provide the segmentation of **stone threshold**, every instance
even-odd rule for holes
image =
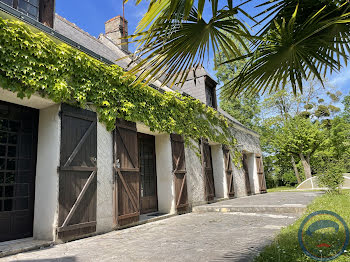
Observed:
[[[215,212],[219,212],[223,213],[232,212],[253,213],[257,212],[266,213],[302,213],[306,211],[306,206],[304,205],[291,205],[285,204],[287,205],[259,205],[255,206],[251,205],[250,206],[246,206],[238,205],[240,206],[224,205],[217,206],[213,205],[209,205],[197,206],[193,208],[192,212],[196,213]]]
[[[3,257],[20,253],[34,250],[39,249],[46,247],[52,246],[54,243],[51,241],[40,240],[36,240],[31,237],[27,238],[14,240],[4,242],[0,242],[0,258]]]
[[[180,215],[176,213],[174,214],[162,214],[159,212],[154,212],[152,213],[151,213],[140,215],[140,217],[139,221],[134,223],[119,227],[116,228],[116,230],[119,230],[132,227],[149,223],[162,220],[175,216]]]

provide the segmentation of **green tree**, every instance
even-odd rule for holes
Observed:
[[[240,94],[232,98],[222,97],[220,100],[220,107],[244,125],[252,129],[257,130],[258,120],[259,122],[260,106],[259,107],[260,96],[257,94],[250,95],[246,94]],[[216,75],[220,84],[224,84],[226,83],[236,76],[237,76],[244,66],[244,61],[235,61],[237,62],[228,63],[218,66]],[[218,64],[220,60],[227,60],[230,58],[227,58],[225,52],[222,51],[215,57],[214,62]],[[237,46],[244,52],[243,46],[238,43]]]
[[[299,157],[303,166],[304,172],[307,179],[312,177],[311,167],[310,162],[312,157],[323,142],[324,138],[321,126],[318,122],[310,122],[312,120],[297,116],[284,122],[282,127],[278,130],[276,134],[276,138],[273,142],[274,144],[279,150],[287,155],[293,155]]]
[[[344,109],[343,115],[346,121],[350,123],[350,91],[349,94],[345,97],[343,101]]]
[[[252,96],[247,96],[243,94],[238,96],[239,97],[234,97],[230,99],[224,98],[220,101],[220,107],[244,125],[256,131],[259,119],[260,110],[259,103],[260,97],[256,95]]]
[[[344,111],[331,119],[325,129],[325,139],[322,148],[315,154],[314,161],[314,165],[319,167],[317,171],[328,171],[327,167],[331,164],[350,172],[350,124],[348,111],[349,105],[349,96],[346,96],[342,102],[344,106]]]
[[[261,105],[261,119],[260,124],[261,142],[262,148],[266,155],[265,159],[271,158],[272,168],[266,171],[273,170],[274,176],[283,181],[286,174],[294,173],[297,182],[301,183],[304,178],[305,169],[301,158],[299,153],[284,150],[283,138],[277,136],[289,121],[296,117],[307,119],[313,124],[317,124],[320,131],[323,135],[325,142],[329,137],[329,133],[332,126],[332,120],[339,115],[340,108],[337,106],[342,94],[335,88],[330,86],[326,83],[325,87],[320,86],[316,81],[309,81],[304,88],[304,93],[295,95],[291,91],[291,89],[280,90],[270,95],[265,95],[265,98]],[[312,171],[316,165],[314,165],[320,157],[321,152],[326,151],[327,147],[324,142],[310,157],[309,164]],[[321,114],[321,109],[328,113]],[[304,156],[305,160],[308,157]]]

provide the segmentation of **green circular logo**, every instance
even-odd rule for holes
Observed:
[[[334,212],[323,210],[322,211],[318,211],[311,214],[304,219],[299,229],[298,236],[299,243],[304,253],[311,258],[318,261],[331,261],[343,254],[349,243],[349,229],[344,219]]]

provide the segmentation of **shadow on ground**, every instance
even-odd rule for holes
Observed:
[[[210,262],[250,262],[254,261],[254,258],[259,255],[259,254],[267,245],[271,244],[271,241],[264,241],[264,243],[262,243],[258,246],[252,246],[248,248],[244,248],[238,252],[230,252],[226,253],[221,257],[215,259]]]
[[[68,256],[66,257],[53,258],[47,259],[41,259],[25,260],[16,260],[13,262],[75,262],[77,261],[75,257],[71,256]]]

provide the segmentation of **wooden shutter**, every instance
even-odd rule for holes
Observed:
[[[140,178],[138,152],[138,144],[136,123],[131,122],[119,119],[117,119],[116,126],[114,133],[114,159],[115,181],[115,201],[116,205],[115,210],[115,221],[119,226],[123,226],[129,224],[139,221],[140,209]]]
[[[266,183],[264,174],[264,170],[262,158],[260,155],[257,155],[256,158],[257,171],[259,180],[259,185],[260,193],[265,193],[267,192],[266,187]]]
[[[248,162],[248,158],[247,154],[243,153],[243,157],[242,161],[243,165],[243,169],[245,177],[245,181],[246,191],[247,195],[251,195],[250,179],[249,176]]]
[[[96,201],[97,179],[97,120],[96,113],[62,104],[61,112],[61,153],[59,173],[59,217],[58,238],[64,239],[73,238],[94,232],[96,231]]]
[[[235,194],[234,189],[233,177],[232,162],[230,151],[228,147],[224,145],[223,146],[223,150],[224,160],[226,179],[227,180],[228,196],[229,198],[233,198]]]
[[[212,162],[211,153],[211,149],[209,144],[207,140],[205,139],[201,139],[201,145],[202,165],[203,175],[204,179],[205,189],[205,196],[207,201],[213,201],[215,196],[215,190],[213,172]]]
[[[185,151],[184,143],[183,139],[180,135],[172,134],[171,135],[172,159],[173,165],[173,169],[175,188],[175,197],[176,209],[178,213],[188,212],[188,208],[189,206],[188,201],[188,197],[186,177]]]

